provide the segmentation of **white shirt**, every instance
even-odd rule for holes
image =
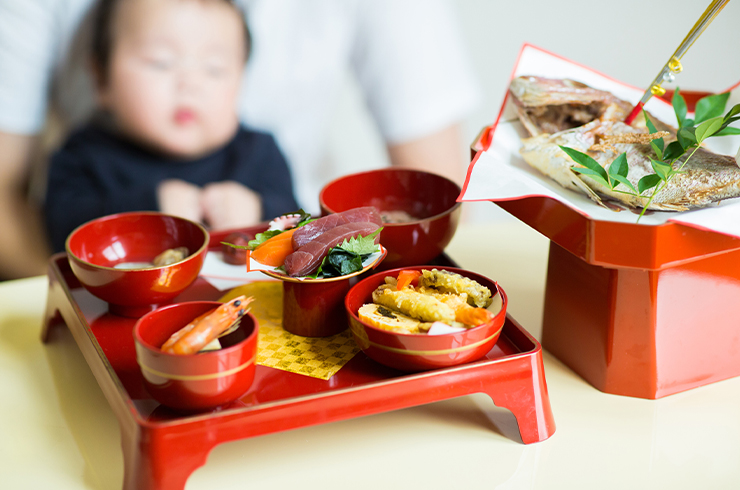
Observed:
[[[456,25],[454,12],[444,0],[241,0],[252,33],[253,47],[238,108],[241,121],[250,127],[272,132],[290,163],[299,203],[308,210],[316,211],[318,190],[326,181],[317,171],[323,156],[328,126],[348,69],[355,73],[366,102],[383,138],[389,143],[409,141],[434,132],[462,120],[478,101],[479,92]],[[71,127],[81,124],[88,118],[94,105],[92,85],[85,69],[90,9],[95,0],[0,0],[0,130],[15,133],[36,133],[42,128],[50,102],[56,107],[64,122]]]

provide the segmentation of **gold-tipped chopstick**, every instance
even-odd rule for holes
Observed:
[[[663,67],[645,92],[640,100],[635,106],[624,122],[628,125],[632,123],[637,116],[642,110],[645,104],[653,95],[660,96],[666,92],[661,83],[673,81],[676,74],[681,72],[683,68],[680,60],[706,28],[719,13],[731,0],[713,0]]]

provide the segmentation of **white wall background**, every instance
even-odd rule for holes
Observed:
[[[609,2],[598,0],[450,0],[457,8],[458,18],[485,97],[480,106],[464,123],[464,137],[466,144],[472,141],[482,127],[494,121],[507,86],[510,74],[522,43],[527,42],[591,67],[617,79],[639,87],[647,87],[709,4],[711,0],[622,0]],[[727,5],[682,59],[684,72],[677,76],[675,84],[683,89],[722,91],[740,81],[740,0],[736,0]],[[340,174],[387,165],[387,160],[382,142],[365,110],[363,101],[349,74],[330,130],[327,160],[330,173]],[[468,220],[493,221],[512,218],[490,203],[466,203]]]

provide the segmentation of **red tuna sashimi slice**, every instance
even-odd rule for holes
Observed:
[[[370,222],[381,226],[383,222],[377,208],[370,206],[351,209],[340,213],[335,213],[318,219],[301,227],[293,234],[292,241],[293,250],[296,251],[319,236],[333,228],[345,224],[355,222]]]
[[[366,236],[376,231],[379,227],[377,224],[369,222],[355,222],[341,225],[333,228],[321,235],[286,257],[284,264],[287,273],[292,277],[296,277],[308,275],[316,270],[325,256],[327,255],[330,249],[340,244],[346,239],[359,236]],[[374,239],[378,243],[379,237]]]

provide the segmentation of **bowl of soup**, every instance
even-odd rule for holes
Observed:
[[[88,222],[75,229],[67,238],[66,249],[71,269],[83,287],[95,296],[107,302],[111,313],[137,318],[158,306],[170,302],[197,279],[206,255],[209,241],[209,234],[203,226],[187,219],[156,212],[128,212],[102,217]]]
[[[327,184],[320,193],[319,201],[323,215],[340,212],[359,207],[372,206],[378,209],[384,222],[380,242],[389,251],[381,267],[387,269],[406,266],[427,264],[441,254],[454,236],[460,217],[461,203],[456,201],[462,190],[456,183],[442,176],[425,171],[397,168],[386,168],[364,172],[356,173],[341,177]]]

